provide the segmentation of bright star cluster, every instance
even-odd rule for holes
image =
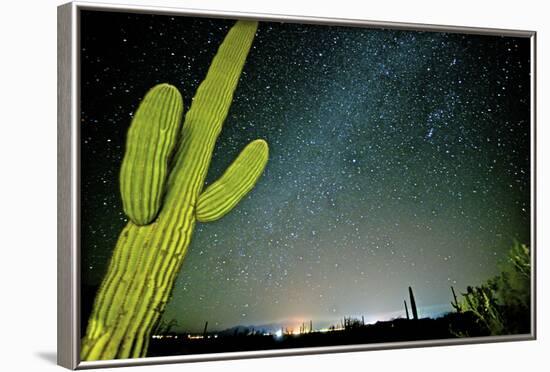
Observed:
[[[176,319],[180,330],[199,331],[207,320],[212,328],[311,320],[316,324],[331,324],[346,316],[362,316],[371,321],[400,315],[409,284],[414,288],[421,315],[430,316],[450,309],[450,285],[463,291],[467,285],[476,285],[498,272],[498,265],[514,241],[530,242],[530,190],[529,39],[523,38],[261,22],[216,148],[207,181],[214,182],[249,141],[263,137],[270,145],[270,161],[254,190],[228,215],[214,223],[198,224],[164,317],[168,321]],[[135,110],[146,91],[157,83],[168,82],[180,88],[187,108],[217,49],[233,21],[227,20],[84,11],[82,15],[82,107],[81,117],[82,175],[82,256],[83,314],[89,311],[95,290],[100,283],[118,236],[127,219],[122,210],[118,187],[118,173],[123,155],[125,134]]]

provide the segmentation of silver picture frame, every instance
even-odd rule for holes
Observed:
[[[59,6],[57,11],[58,57],[58,135],[57,180],[58,190],[57,267],[57,360],[59,365],[71,369],[83,369],[105,367],[142,365],[282,356],[435,346],[488,343],[536,339],[536,177],[536,31],[451,26],[345,19],[223,11],[147,6],[134,6],[75,1]],[[80,14],[81,10],[94,10],[180,16],[242,19],[329,25],[470,34],[522,37],[530,39],[531,83],[530,91],[531,141],[531,250],[531,333],[519,335],[368,344],[360,345],[224,353],[214,354],[188,355],[88,362],[79,360],[81,311],[79,307],[80,289],[80,143],[79,139],[80,107],[80,65],[79,46]]]

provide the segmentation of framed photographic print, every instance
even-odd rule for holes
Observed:
[[[82,368],[518,340],[535,339],[535,147],[535,32],[177,9],[123,6],[74,2],[58,7],[58,193],[58,363],[68,368]]]

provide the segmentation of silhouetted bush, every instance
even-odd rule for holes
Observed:
[[[530,251],[528,246],[516,242],[509,252],[506,261],[501,265],[502,272],[481,285],[477,287],[467,287],[467,292],[463,293],[464,299],[461,303],[461,311],[470,312],[474,314],[479,327],[483,327],[489,335],[518,334],[529,333],[530,329],[531,276]],[[464,333],[465,337],[470,334],[465,330],[457,330],[457,334]]]

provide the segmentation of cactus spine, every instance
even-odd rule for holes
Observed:
[[[265,141],[257,140],[248,145],[217,183],[213,184],[201,195],[215,143],[227,114],[243,67],[257,28],[257,22],[238,21],[228,33],[212,62],[204,81],[200,84],[180,131],[178,126],[182,110],[181,98],[176,88],[166,84],[154,87],[145,97],[137,111],[128,133],[126,149],[120,176],[123,205],[130,220],[120,234],[105,276],[95,300],[85,335],[82,340],[81,360],[94,360],[145,357],[151,332],[165,308],[177,274],[187,251],[196,221],[213,221],[227,213],[252,188],[263,171],[268,159],[268,147]]]
[[[167,84],[160,84],[153,88],[143,99],[135,115],[127,134],[126,153],[121,166],[120,177],[120,186],[124,212],[135,225],[145,225],[151,222],[159,211],[166,177],[168,170],[168,160],[176,143],[183,105],[181,96],[177,89]]]

